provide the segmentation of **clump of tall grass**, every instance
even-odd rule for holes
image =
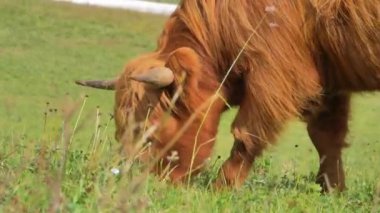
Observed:
[[[146,127],[144,132],[136,137],[128,144],[116,142],[113,138],[113,113],[103,112],[99,106],[94,109],[88,108],[87,103],[89,98],[87,95],[82,97],[80,101],[73,101],[66,98],[59,107],[52,107],[55,103],[46,102],[45,111],[41,113],[41,135],[35,139],[26,137],[22,134],[14,133],[13,137],[8,139],[0,151],[0,210],[8,212],[43,211],[56,212],[69,211],[81,206],[93,211],[102,210],[113,210],[117,209],[123,212],[136,211],[142,211],[151,205],[151,200],[148,193],[150,179],[149,171],[164,157],[168,157],[175,161],[179,156],[175,153],[169,156],[165,156],[166,149],[155,156],[151,155],[149,164],[139,164],[139,157],[150,150],[149,136],[156,130],[157,126]],[[162,170],[164,171],[159,178],[155,178],[154,182],[160,181],[166,182],[173,169],[169,164]],[[207,173],[197,179],[199,183],[210,186],[211,182],[209,176],[215,174],[215,167],[212,167],[213,172]],[[132,121],[126,132],[132,132],[134,127],[141,125]],[[91,135],[86,134],[87,129],[93,129]],[[125,146],[129,146],[130,152],[124,152]],[[167,147],[175,143],[175,137]],[[186,130],[186,126],[178,133]]]
[[[85,95],[80,102],[72,102],[65,100],[65,104],[57,108],[51,108],[52,103],[46,103],[46,110],[42,113],[41,136],[35,139],[24,137],[23,134],[14,133],[12,138],[7,138],[0,152],[0,202],[1,210],[5,212],[47,211],[52,212],[63,211],[69,211],[76,205],[83,205],[93,210],[118,208],[126,211],[131,208],[136,210],[145,208],[148,199],[143,196],[136,196],[140,193],[139,176],[134,168],[126,168],[127,157],[117,154],[119,149],[117,145],[109,135],[109,130],[114,118],[102,112],[98,106],[95,110],[86,109],[86,103],[89,97]],[[87,127],[84,123],[95,120],[94,131],[88,141],[76,140],[78,133]],[[86,110],[94,111],[84,116]]]

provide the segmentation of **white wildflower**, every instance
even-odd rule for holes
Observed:
[[[265,7],[265,12],[270,13],[274,13],[276,11],[276,7],[274,5],[270,5]]]
[[[276,28],[280,26],[278,24],[274,22],[270,22],[269,25],[271,28]]]
[[[117,168],[112,168],[111,170],[112,174],[116,175],[120,174],[120,170]]]

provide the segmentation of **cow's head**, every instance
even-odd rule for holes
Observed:
[[[116,89],[115,101],[116,139],[127,145],[133,144],[145,131],[156,124],[158,129],[148,138],[152,141],[152,153],[163,154],[161,159],[165,162],[170,161],[167,156],[177,152],[179,158],[175,164],[179,169],[188,167],[190,163],[194,145],[196,142],[196,156],[193,161],[194,168],[200,165],[209,156],[215,137],[220,114],[225,107],[224,102],[219,99],[211,100],[219,86],[218,80],[208,64],[194,49],[187,47],[179,47],[168,52],[159,51],[141,56],[129,62],[122,73],[116,80],[106,81],[76,81],[81,85],[105,89]]]

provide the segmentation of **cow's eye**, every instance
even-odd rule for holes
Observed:
[[[174,85],[171,85],[165,88],[165,92],[169,99],[171,99],[174,95],[175,94],[177,89],[176,88]]]

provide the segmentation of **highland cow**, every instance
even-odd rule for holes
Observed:
[[[170,177],[173,182],[180,182],[201,169],[210,155],[213,147],[221,114],[232,106],[238,106],[239,110],[232,124],[232,133],[235,139],[230,156],[222,166],[216,185],[239,186],[244,182],[254,161],[269,144],[273,144],[285,124],[294,117],[299,117],[307,123],[307,130],[320,158],[320,167],[317,178],[324,190],[345,188],[345,178],[341,153],[346,144],[345,139],[348,129],[350,95],[355,92],[380,90],[380,5],[378,0],[297,0],[291,1],[273,0],[183,0],[176,11],[170,16],[158,41],[158,48],[152,53],[144,55],[128,63],[124,71],[115,81],[77,81],[82,85],[116,90],[115,114],[117,131],[115,137],[123,143],[131,143],[125,136],[132,115],[137,122],[144,122],[147,117],[150,124],[161,123],[151,138],[155,154],[163,152],[162,163],[169,164],[167,156],[176,153],[179,157],[172,167]]]

